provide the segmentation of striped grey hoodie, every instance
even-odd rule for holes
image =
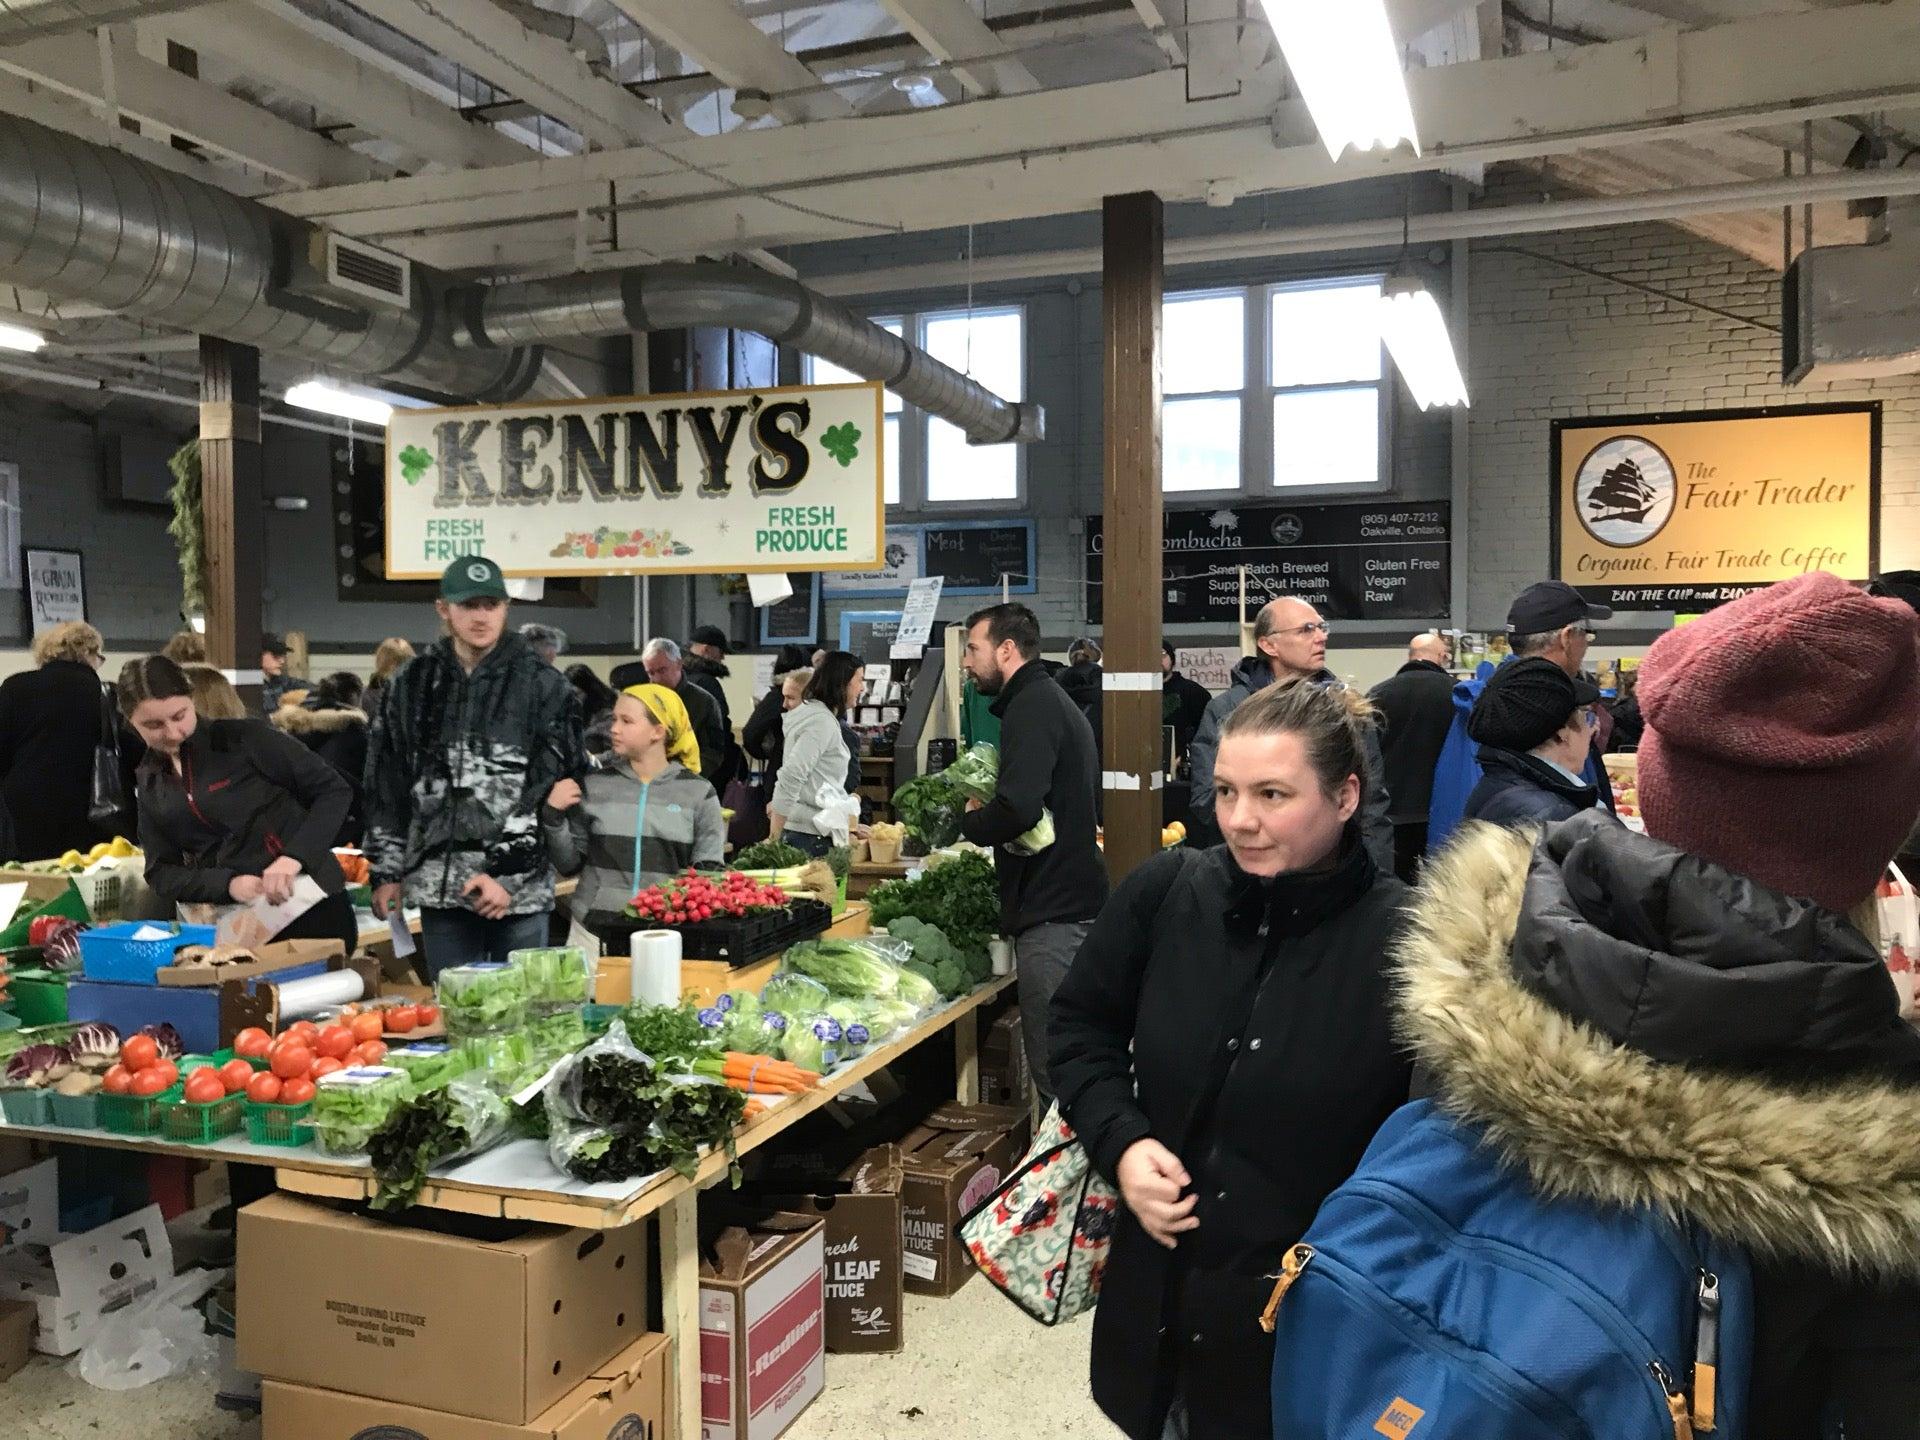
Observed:
[[[583,803],[560,813],[542,804],[541,825],[549,856],[560,874],[580,874],[580,885],[568,902],[573,917],[586,927],[616,921],[636,891],[692,866],[721,863],[726,834],[718,798],[712,784],[679,764],[670,764],[650,784],[642,785],[625,762],[615,759],[607,768],[593,770],[583,782]]]

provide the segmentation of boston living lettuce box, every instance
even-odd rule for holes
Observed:
[[[386,435],[386,576],[391,579],[437,579],[451,560],[485,554],[510,577],[870,570],[882,561],[884,430],[881,385],[859,383],[681,395],[395,411]]]

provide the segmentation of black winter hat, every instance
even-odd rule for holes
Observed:
[[[1497,669],[1470,711],[1466,732],[1474,742],[1516,752],[1532,751],[1562,729],[1575,709],[1596,702],[1600,691],[1584,678],[1570,677],[1560,666],[1542,656],[1510,661]]]

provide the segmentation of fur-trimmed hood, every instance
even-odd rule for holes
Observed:
[[[342,732],[354,726],[365,727],[370,723],[366,711],[348,707],[333,707],[322,709],[311,709],[304,706],[281,706],[269,717],[275,727],[301,738]]]
[[[1399,1026],[1446,1109],[1476,1126],[1547,1193],[1687,1217],[1764,1257],[1805,1260],[1838,1273],[1920,1278],[1920,1039],[1897,1020],[1894,992],[1875,949],[1837,915],[1789,898],[1619,826],[1596,811],[1534,834],[1474,824],[1430,861],[1397,953]]]

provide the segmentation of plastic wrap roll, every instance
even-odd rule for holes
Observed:
[[[680,1004],[682,943],[680,934],[674,930],[635,931],[630,940],[630,978],[633,1002],[674,1006]]]
[[[353,1002],[363,998],[365,991],[363,977],[350,970],[341,970],[322,975],[286,981],[277,985],[280,1018],[284,1021],[312,1015],[328,1008]]]

